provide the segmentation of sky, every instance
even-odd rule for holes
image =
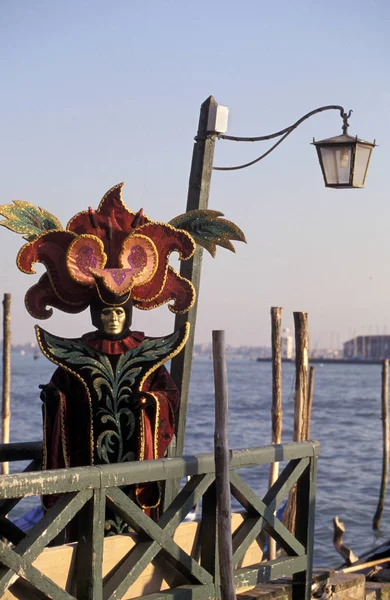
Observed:
[[[388,182],[390,147],[390,5],[387,0],[294,0],[190,1],[176,0],[69,0],[65,3],[48,0],[2,0],[0,7],[0,205],[23,199],[52,212],[64,226],[75,213],[98,204],[107,189],[125,180],[124,201],[132,211],[142,207],[153,220],[166,221],[185,211],[191,155],[201,103],[210,95],[230,109],[228,134],[240,136],[263,136],[290,125],[307,112],[329,103],[353,109],[349,133],[379,144],[374,151],[365,190],[326,190],[312,141],[341,134],[341,119],[335,110],[308,119],[266,159],[246,170],[213,173],[209,207],[222,212],[244,230],[248,244],[236,243],[236,254],[218,248],[216,259],[204,254],[196,336],[196,342],[210,343],[212,329],[224,329],[230,345],[270,345],[270,306],[283,306],[283,327],[293,329],[293,311],[308,311],[311,349],[336,346],[357,334],[390,333],[390,212]],[[34,340],[34,320],[24,309],[24,293],[40,276],[19,273],[14,260],[23,242],[21,236],[0,227],[1,293],[11,292],[13,344]],[[241,144],[220,140],[216,142],[215,166],[236,165],[256,157],[268,148],[267,144]],[[39,324],[58,336],[75,337],[91,328],[88,313],[69,315],[57,312],[50,320]],[[150,312],[135,312],[132,326],[155,336],[172,331],[173,318],[166,306]]]

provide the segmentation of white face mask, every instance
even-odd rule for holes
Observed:
[[[117,335],[122,333],[126,320],[126,314],[125,310],[121,307],[111,307],[107,307],[102,309],[100,317],[101,317],[102,326],[104,333],[112,335]]]

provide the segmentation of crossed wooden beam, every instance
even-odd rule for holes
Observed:
[[[209,493],[215,482],[215,473],[193,475],[157,522],[152,521],[119,487],[89,489],[60,495],[56,503],[19,543],[12,548],[0,539],[0,597],[20,577],[48,597],[60,600],[68,600],[76,598],[64,590],[32,565],[35,560],[44,549],[83,508],[86,517],[77,548],[76,564],[77,574],[77,598],[98,599],[115,600],[121,598],[149,564],[159,553],[180,572],[190,584],[183,587],[188,591],[199,586],[215,589],[216,564],[201,558],[200,564],[180,547],[172,538],[176,529],[196,504]],[[310,458],[302,458],[289,461],[279,478],[261,500],[234,470],[230,472],[231,493],[247,512],[247,517],[233,534],[233,562],[237,566],[250,546],[258,537],[262,530],[266,530],[291,557],[299,557],[301,561],[306,558],[306,547],[294,537],[275,515],[276,510],[289,491],[310,467]],[[137,544],[103,580],[102,574],[105,510],[106,504],[125,521],[139,536]],[[214,531],[210,530],[204,543],[211,543],[215,557],[215,526]],[[202,532],[200,542],[202,546]]]

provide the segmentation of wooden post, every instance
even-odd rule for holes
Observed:
[[[171,362],[171,374],[177,386],[181,392],[181,397],[176,436],[176,446],[168,449],[168,457],[179,456],[183,454],[192,359],[201,271],[202,255],[202,248],[197,247],[194,256],[190,259],[181,263],[180,275],[190,280],[194,285],[196,292],[196,301],[193,308],[187,313],[183,315],[176,315],[174,329],[178,329],[188,320],[191,326],[189,337],[185,347]],[[210,189],[216,134],[206,132],[210,108],[216,105],[215,99],[211,96],[201,105],[197,136],[194,144],[189,182],[186,211],[198,209],[207,209]],[[164,496],[164,511],[177,494],[180,488],[180,481],[171,480],[166,486]]]
[[[283,309],[280,307],[271,307],[271,333],[272,355],[272,407],[271,411],[272,425],[272,443],[277,444],[281,442],[282,430],[282,366],[281,343],[281,319]],[[279,463],[275,462],[270,464],[269,483],[269,488],[275,483],[278,478],[279,472]],[[268,557],[271,561],[276,558],[276,540],[270,536],[268,538]]]
[[[10,401],[11,379],[11,303],[11,294],[5,293],[3,300],[3,379],[2,402],[2,443],[9,443],[10,421]],[[2,474],[8,474],[9,470],[8,462],[2,462]]]
[[[294,312],[295,337],[296,365],[295,397],[294,416],[294,441],[302,441],[307,430],[307,418],[308,382],[308,352],[309,348],[308,341],[308,317],[307,313],[301,312]]]
[[[233,565],[231,518],[230,473],[230,453],[228,445],[228,393],[225,342],[225,331],[212,331],[215,392],[215,432],[214,436],[215,448],[215,464],[216,482],[219,560],[221,583],[221,600],[232,600],[236,599]]]
[[[307,430],[308,410],[308,350],[309,346],[308,341],[308,317],[307,313],[301,312],[294,312],[295,338],[296,368],[295,393],[294,406],[294,435],[293,440],[298,442],[303,440]],[[296,517],[296,486],[290,492],[288,501],[283,520],[287,528],[294,534]]]
[[[386,493],[388,476],[389,458],[389,440],[388,417],[388,359],[384,359],[382,365],[382,421],[383,443],[383,450],[382,473],[380,492],[378,504],[373,520],[373,530],[378,530],[380,526],[380,520],[382,515]]]
[[[315,370],[315,366],[310,366],[309,375],[308,396],[307,407],[307,411],[306,430],[304,440],[310,440],[311,417],[313,400],[314,392]]]

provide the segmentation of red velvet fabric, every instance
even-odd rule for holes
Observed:
[[[91,465],[91,437],[90,433],[91,421],[88,397],[82,384],[75,376],[59,367],[55,372],[50,383],[43,391],[44,409],[44,468],[51,469]],[[142,391],[152,392],[158,406],[158,419],[156,419],[156,406],[150,405],[142,411],[145,441],[144,448],[144,460],[164,457],[175,430],[175,414],[179,406],[180,396],[177,388],[165,367],[161,366],[146,379]],[[102,339],[93,332],[82,335],[82,341],[91,347],[108,355],[119,355],[131,348],[138,346],[146,336],[141,332],[133,332],[122,340],[112,340]],[[154,506],[159,500],[158,486],[150,484],[137,490],[137,499],[141,506]],[[138,431],[139,453],[141,452],[140,433]],[[47,498],[44,505],[49,506],[53,502]]]

